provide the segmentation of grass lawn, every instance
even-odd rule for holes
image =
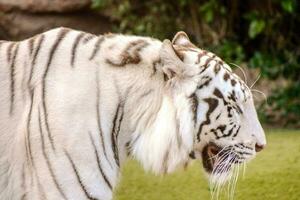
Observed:
[[[267,135],[268,143],[267,148],[258,154],[257,158],[248,164],[245,177],[239,179],[235,195],[235,199],[242,200],[300,200],[300,131],[275,130],[273,131],[268,131]],[[201,163],[197,161],[191,164],[186,171],[180,170],[173,174],[162,177],[158,177],[144,172],[142,168],[134,161],[129,161],[123,169],[121,181],[115,196],[115,200],[206,200],[210,199],[210,194],[208,184],[203,172]],[[226,199],[224,194],[221,199]]]

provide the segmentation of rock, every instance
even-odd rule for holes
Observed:
[[[13,10],[21,10],[33,13],[40,12],[60,12],[58,13],[76,11],[89,7],[91,3],[91,0],[0,0],[0,10],[7,12]]]
[[[90,8],[91,0],[0,0],[0,39],[9,40],[21,40],[53,28],[62,26],[77,29],[96,34],[108,32],[111,30],[111,23],[108,17],[106,17],[100,13],[91,12]]]
[[[111,31],[111,23],[108,18],[87,11],[83,13],[83,11],[71,13],[29,13],[22,11],[14,11],[7,13],[0,13],[0,39],[5,40],[20,40],[24,39],[53,28],[62,26],[72,28],[89,32],[89,33],[100,34]]]

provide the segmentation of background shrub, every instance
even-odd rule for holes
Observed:
[[[246,0],[242,1],[234,0],[169,0],[162,1],[156,0],[141,1],[137,0],[127,0],[123,1],[113,0],[93,0],[92,7],[100,12],[107,11],[114,22],[114,31],[125,33],[152,36],[162,39],[167,38],[171,38],[176,31],[181,30],[185,30],[199,47],[203,47],[216,53],[226,61],[240,64],[245,64],[250,68],[257,68],[259,69],[263,79],[274,81],[281,79],[285,80],[284,86],[276,88],[269,97],[268,104],[262,104],[259,110],[261,118],[266,122],[271,123],[275,123],[280,122],[281,125],[288,126],[300,126],[300,42],[300,33],[299,29],[300,23],[300,16],[299,3],[295,0],[268,0],[264,1],[254,0]]]

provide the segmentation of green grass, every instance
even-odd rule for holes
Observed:
[[[266,149],[259,153],[257,157],[251,162],[247,166],[245,177],[239,179],[235,195],[235,199],[242,200],[300,200],[300,131],[276,130],[274,131],[268,131],[267,136],[268,144]],[[205,200],[210,199],[210,194],[208,184],[206,179],[200,162],[195,162],[190,165],[187,170],[180,170],[171,175],[167,175],[163,177],[157,176],[144,172],[142,168],[134,161],[129,161],[122,170],[122,177],[115,196],[115,200]],[[226,199],[225,195],[220,199]]]

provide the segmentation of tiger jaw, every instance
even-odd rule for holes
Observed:
[[[238,164],[239,164],[245,161],[245,159],[242,159],[238,154],[233,151],[234,147],[232,146],[228,146],[223,148],[219,146],[212,142],[209,142],[203,149],[201,154],[202,156],[202,161],[203,167],[207,173],[212,174],[217,174],[228,173],[230,172],[233,165]]]

